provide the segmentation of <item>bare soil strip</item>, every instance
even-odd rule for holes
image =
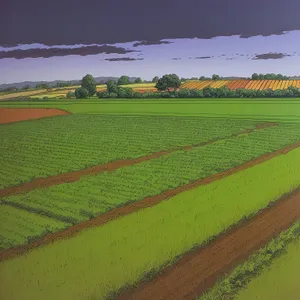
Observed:
[[[23,254],[31,250],[41,246],[53,243],[59,240],[70,238],[75,236],[82,231],[88,228],[102,226],[107,223],[120,217],[125,216],[146,208],[151,207],[159,203],[185,191],[195,188],[201,185],[205,185],[221,179],[233,174],[262,163],[277,156],[286,154],[296,148],[300,147],[300,142],[299,142],[290,146],[274,152],[270,153],[247,162],[241,165],[217,174],[180,186],[157,195],[147,197],[140,201],[128,204],[121,207],[117,207],[106,213],[97,217],[84,222],[79,223],[75,225],[58,232],[45,235],[45,236],[25,245],[18,246],[4,250],[0,252],[0,261],[10,259]]]
[[[91,167],[89,168],[56,175],[43,178],[38,178],[30,182],[26,182],[18,186],[14,186],[6,188],[0,190],[0,197],[6,197],[12,195],[31,191],[38,188],[44,188],[60,184],[68,183],[80,180],[81,176],[91,175],[95,175],[102,172],[108,171],[113,171],[124,167],[129,166],[153,159],[175,152],[179,150],[190,150],[194,148],[203,146],[211,144],[221,140],[239,136],[240,135],[269,127],[275,126],[279,125],[277,123],[269,123],[265,123],[257,124],[255,129],[248,129],[235,133],[228,137],[224,138],[218,138],[205,142],[198,144],[179,147],[173,149],[165,150],[153,153],[149,155],[131,159],[121,160],[117,160],[109,163]]]
[[[274,237],[284,230],[288,229],[293,223],[300,219],[300,188],[288,195],[284,196],[274,204],[258,213],[252,218],[238,226],[222,234],[206,246],[196,251],[185,254],[178,262],[171,266],[166,268],[156,277],[152,281],[141,283],[138,287],[124,291],[117,299],[122,300],[136,299],[141,300],[170,300],[195,299],[203,294],[207,289],[211,288],[219,277],[229,272],[239,264],[246,260],[249,255],[265,245]]]
[[[71,114],[63,110],[50,108],[0,108],[0,124],[5,124],[9,123],[16,122],[33,119],[37,119],[61,115],[67,115]]]

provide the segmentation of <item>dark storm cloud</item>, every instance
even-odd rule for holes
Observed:
[[[208,59],[213,57],[210,56],[204,56],[200,57],[196,57],[193,59]]]
[[[172,43],[168,41],[164,41],[158,40],[160,41],[144,41],[133,44],[133,47],[144,46],[158,45],[165,44],[170,44]]]
[[[269,36],[271,34],[277,35],[281,35],[286,34],[282,31],[278,31],[280,32],[276,32],[270,33],[271,32],[267,33],[258,33],[257,35],[265,36]],[[246,34],[242,34],[241,33],[240,38],[247,38],[245,39],[252,37],[253,35]]]
[[[127,50],[123,48],[119,47],[103,45],[104,46],[88,46],[77,48],[68,49],[64,48],[55,48],[43,49],[35,48],[37,49],[20,50],[4,51],[0,51],[0,59],[7,58],[23,59],[26,58],[40,58],[38,57],[47,58],[57,56],[77,55],[84,56],[89,55],[104,54],[126,54],[132,52],[137,52],[132,50]]]
[[[47,45],[100,44],[120,43],[130,41],[158,41],[162,39],[183,38],[209,38],[217,36],[242,35],[242,37],[261,35],[279,34],[285,31],[300,29],[300,20],[299,16],[300,6],[300,0],[254,0],[250,1],[232,0],[187,0],[183,1],[175,0],[130,1],[118,0],[101,1],[97,0],[70,0],[50,1],[30,0],[22,1],[2,0],[0,12],[0,45],[4,46],[22,44],[39,43]]]
[[[133,58],[125,57],[123,58],[109,58],[104,60],[108,61],[112,61],[110,62],[119,61],[132,61],[143,60],[143,58]]]
[[[256,55],[253,59],[256,60],[260,60],[277,59],[281,59],[288,56],[291,56],[283,53],[267,53],[265,54],[260,54]]]

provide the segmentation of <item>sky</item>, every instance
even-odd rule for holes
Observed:
[[[222,76],[249,76],[253,73],[280,73],[286,75],[300,75],[300,0],[253,0],[249,1],[233,0],[153,0],[149,1],[121,0],[98,1],[94,0],[66,0],[42,2],[38,0],[2,0],[0,14],[0,84],[18,82],[29,80],[34,81],[66,80],[79,79],[88,73],[94,76],[117,76],[126,75],[140,77],[147,80],[169,73],[175,73],[182,77],[197,77],[218,74]]]

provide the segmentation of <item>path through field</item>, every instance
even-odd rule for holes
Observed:
[[[61,115],[67,115],[71,114],[67,112],[59,109],[49,108],[0,108],[0,124],[5,124],[15,122],[23,121],[33,119],[37,119]]]
[[[75,236],[80,232],[88,228],[99,226],[102,226],[112,220],[119,218],[119,217],[128,215],[145,208],[151,207],[159,203],[185,191],[195,188],[201,185],[205,185],[221,179],[233,174],[262,163],[279,155],[283,155],[299,147],[300,147],[300,141],[298,143],[274,152],[259,157],[241,165],[225,171],[200,180],[195,181],[175,188],[154,196],[147,197],[140,201],[113,209],[107,213],[91,219],[85,222],[82,222],[56,233],[51,233],[33,242],[28,244],[7,249],[0,252],[0,261],[10,259],[23,254],[31,250],[44,245],[50,244],[56,241],[69,238]]]
[[[143,156],[138,158],[122,160],[117,160],[109,163],[91,167],[83,170],[70,172],[47,177],[43,178],[38,178],[30,182],[26,182],[22,185],[9,187],[4,189],[0,190],[0,197],[6,197],[12,195],[31,191],[38,188],[44,188],[56,185],[61,184],[78,181],[82,176],[91,175],[95,175],[99,173],[109,171],[113,171],[124,167],[129,166],[146,161],[170,154],[179,150],[190,150],[197,147],[201,147],[207,145],[212,144],[218,141],[223,140],[229,139],[233,137],[237,137],[241,135],[253,132],[253,131],[263,129],[269,127],[276,126],[279,124],[270,122],[268,123],[261,123],[256,125],[256,128],[252,129],[248,129],[235,133],[228,137],[224,138],[219,138],[198,144],[193,145],[189,145],[179,148],[177,148],[156,152],[146,156]]]
[[[155,277],[152,281],[140,284],[137,288],[127,290],[116,299],[121,300],[127,300],[131,299],[144,300],[150,300],[154,299],[167,300],[195,299],[208,289],[211,288],[219,277],[229,272],[240,263],[246,260],[250,254],[267,244],[271,239],[282,231],[287,229],[296,221],[300,219],[300,190],[298,189],[288,195],[284,196],[273,205],[263,210],[247,221],[222,234],[206,246],[195,252],[190,252],[185,255],[174,265],[163,270],[159,276]]]

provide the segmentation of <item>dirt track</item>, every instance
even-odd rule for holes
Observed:
[[[195,299],[208,289],[213,286],[217,278],[229,272],[240,263],[246,260],[249,255],[263,246],[275,236],[282,231],[287,229],[296,221],[300,219],[300,188],[290,195],[283,198],[270,207],[263,210],[251,219],[221,235],[206,246],[195,252],[191,252],[185,255],[174,265],[165,269],[152,281],[140,284],[137,288],[127,290],[116,299],[121,300],[127,300],[131,299],[144,300],[170,300]]]
[[[5,124],[9,123],[16,122],[33,119],[37,119],[54,116],[61,115],[66,115],[71,114],[67,112],[59,109],[45,108],[0,108],[0,124]]]
[[[10,259],[23,254],[35,248],[52,243],[58,240],[65,239],[75,236],[84,229],[93,227],[102,226],[110,221],[146,208],[151,207],[180,193],[198,187],[196,186],[205,185],[251,167],[264,162],[282,154],[285,154],[294,149],[300,147],[300,141],[298,143],[277,151],[265,155],[252,160],[246,163],[236,167],[214,175],[176,188],[162,193],[158,195],[147,197],[140,201],[122,206],[111,210],[109,212],[87,221],[79,223],[73,226],[59,232],[49,234],[31,243],[24,245],[11,248],[0,252],[0,261]]]
[[[194,145],[190,145],[179,148],[165,150],[153,153],[149,155],[137,158],[124,160],[119,160],[115,161],[105,164],[91,167],[83,170],[70,172],[47,177],[43,178],[38,178],[30,182],[26,182],[22,185],[9,187],[4,189],[0,190],[0,198],[20,193],[27,192],[31,191],[38,188],[44,188],[60,184],[68,183],[72,182],[77,181],[83,176],[90,175],[94,175],[102,172],[109,171],[113,171],[117,169],[129,166],[166,155],[179,150],[190,150],[196,147],[199,147],[211,144],[224,138],[217,138],[212,140],[198,144]],[[277,123],[273,123],[265,123],[257,124],[255,129],[247,129],[233,134],[226,138],[236,137],[243,134],[248,133],[268,127],[277,126]]]

